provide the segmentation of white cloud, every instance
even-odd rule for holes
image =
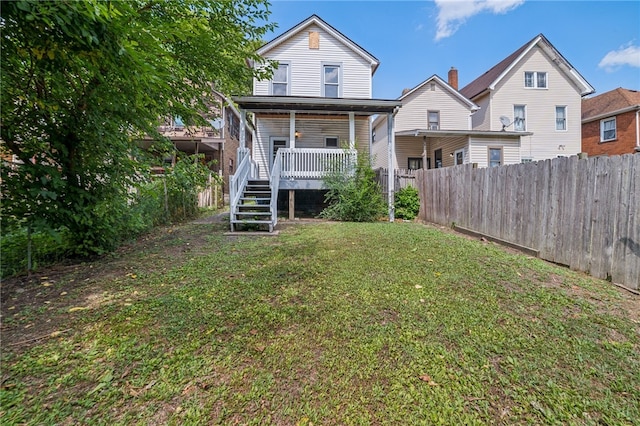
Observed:
[[[495,14],[504,14],[516,8],[525,2],[523,0],[435,0],[436,6],[438,10],[437,22],[436,41],[453,35],[463,23],[473,16],[482,12],[489,12]]]
[[[598,65],[600,68],[604,68],[606,72],[612,72],[616,70],[620,67],[626,65],[640,68],[640,46],[635,46],[630,43],[625,46],[620,47],[618,50],[614,50],[607,53]]]

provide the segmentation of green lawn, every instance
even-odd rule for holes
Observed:
[[[287,225],[277,237],[224,237],[221,224],[186,225],[166,231],[100,262],[67,269],[53,280],[42,276],[29,306],[11,306],[23,296],[3,293],[3,333],[12,339],[2,345],[1,424],[266,424],[289,425],[364,424],[640,424],[640,299],[607,283],[490,244],[414,223]]]

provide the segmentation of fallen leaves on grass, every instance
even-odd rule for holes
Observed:
[[[432,379],[429,375],[425,374],[420,376],[419,375],[419,379],[424,382],[431,386],[439,386],[439,384],[432,380]]]

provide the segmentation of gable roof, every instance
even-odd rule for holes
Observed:
[[[617,88],[594,97],[588,98],[582,100],[582,121],[584,122],[615,115],[629,111],[636,110],[640,110],[640,91],[621,88]]]
[[[402,94],[397,100],[403,100],[420,89],[425,86],[429,83],[434,81],[438,83],[442,86],[453,96],[469,106],[471,110],[476,110],[480,109],[480,107],[456,90],[449,84],[441,78],[435,74],[430,77],[422,82],[412,89]]]
[[[255,52],[264,57],[265,53],[288,40],[308,27],[315,24],[345,45],[358,55],[370,63],[373,76],[380,63],[378,59],[370,53],[336,29],[327,23],[318,16],[314,14],[277,37],[262,46]]]
[[[512,69],[537,45],[549,55],[560,70],[566,74],[580,89],[581,96],[585,96],[594,92],[595,90],[580,74],[559,52],[548,40],[543,34],[539,34],[489,70],[460,90],[463,95],[470,99],[472,99],[486,91],[494,90],[496,86],[508,73]]]

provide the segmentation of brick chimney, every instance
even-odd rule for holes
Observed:
[[[458,71],[455,67],[451,67],[451,68],[448,73],[448,84],[454,88],[456,90],[458,90]]]

